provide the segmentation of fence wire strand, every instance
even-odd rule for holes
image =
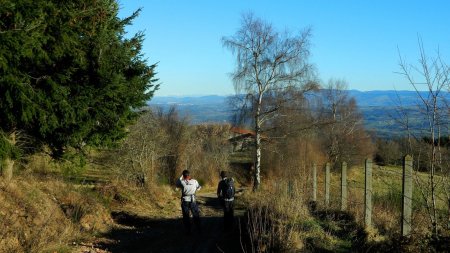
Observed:
[[[426,174],[420,174],[417,170],[413,168],[412,181],[413,192],[412,197],[404,196],[403,189],[403,169],[373,165],[372,170],[372,216],[373,222],[379,224],[385,222],[380,226],[391,226],[390,230],[399,231],[400,227],[402,212],[402,203],[404,198],[412,203],[414,222],[418,222],[416,219],[420,216],[419,220],[426,221],[428,218],[426,212],[429,207],[426,198],[429,196],[422,196],[423,190],[416,180],[424,181],[426,185],[428,179]],[[359,215],[360,222],[364,222],[361,216],[364,212],[366,183],[365,182],[364,173],[365,167],[347,168],[347,210],[355,214]],[[334,208],[339,209],[341,206],[341,171],[330,166],[330,180],[329,201],[328,208]],[[326,164],[316,164],[317,176],[316,180],[317,192],[317,202],[327,208],[325,202]],[[448,203],[448,198],[445,187],[448,187],[444,178],[445,175],[441,175],[442,180],[436,185],[440,187],[443,194],[436,194],[436,200],[443,203]],[[352,177],[352,170],[358,170],[363,171],[363,176],[349,179]],[[312,183],[306,188],[310,190],[312,197]],[[429,193],[425,191],[425,195],[429,195]]]

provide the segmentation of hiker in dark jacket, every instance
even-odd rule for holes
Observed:
[[[196,180],[191,178],[188,170],[184,170],[181,177],[177,180],[176,186],[181,189],[182,193],[181,200],[181,206],[183,218],[183,222],[186,229],[189,234],[191,231],[190,212],[192,212],[194,223],[199,231],[201,230],[200,224],[199,209],[196,200],[195,193],[202,188]]]
[[[221,179],[218,185],[217,191],[217,195],[221,204],[223,208],[224,214],[224,229],[228,230],[232,229],[233,225],[234,217],[234,195],[235,191],[234,186],[234,181],[232,178],[228,178],[226,171],[221,171],[220,175]]]

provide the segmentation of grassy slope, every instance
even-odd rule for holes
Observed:
[[[106,232],[113,223],[106,208],[93,191],[83,187],[78,187],[53,176],[33,176],[21,175],[15,177],[13,181],[7,183],[0,181],[0,200],[2,204],[0,208],[0,238],[2,238],[0,245],[0,252],[70,252],[69,243],[75,243],[90,235]]]
[[[91,244],[99,237],[115,228],[111,213],[125,213],[142,217],[165,219],[179,216],[178,194],[167,186],[144,189],[122,183],[115,174],[104,168],[92,167],[76,176],[64,177],[45,162],[35,159],[33,167],[19,173],[11,183],[0,182],[0,252],[80,252],[78,247],[73,245]],[[339,207],[339,173],[332,173],[332,200],[330,209],[325,210],[321,204],[323,199],[323,181],[319,181],[318,211],[307,214],[306,207],[298,203],[293,207],[293,203],[287,200],[287,207],[303,212],[295,220],[291,220],[297,229],[293,230],[289,242],[296,250],[330,252],[347,252],[365,246],[362,244],[382,242],[399,233],[399,227],[401,188],[401,169],[397,167],[375,167],[373,172],[374,182],[374,210],[373,214],[374,230],[366,231],[362,230],[364,172],[362,167],[352,168],[349,172],[349,212],[336,211]],[[414,233],[423,233],[429,225],[417,187],[414,192],[415,209],[414,216]],[[438,202],[441,208],[445,207],[443,193],[440,189]],[[419,178],[426,179],[426,174],[419,174]],[[277,199],[283,199],[280,194]],[[290,223],[287,219],[283,223]]]
[[[0,179],[0,229],[0,252],[84,252],[81,245],[92,245],[97,239],[117,226],[112,219],[111,213],[125,211],[130,214],[148,217],[172,217],[178,206],[178,198],[169,187],[148,188],[144,189],[116,180],[114,174],[106,168],[98,168],[88,165],[88,169],[74,174],[64,173],[64,168],[51,163],[44,157],[37,156],[33,158],[31,163],[17,172],[12,182],[6,182]]]
[[[373,228],[364,230],[364,171],[363,167],[354,167],[348,173],[349,200],[348,212],[340,212],[340,172],[332,172],[331,201],[331,208],[325,209],[322,203],[324,198],[322,189],[323,181],[319,181],[319,211],[313,213],[313,219],[305,221],[303,225],[306,241],[310,243],[310,247],[317,251],[343,252],[354,251],[364,251],[369,249],[374,252],[394,250],[400,250],[405,252],[424,251],[430,250],[429,246],[424,239],[429,233],[429,221],[422,195],[417,183],[414,184],[413,199],[413,229],[411,241],[402,241],[399,236],[400,232],[401,206],[402,190],[401,185],[402,171],[401,167],[384,167],[374,166],[373,173],[373,207],[372,218]],[[439,211],[444,218],[447,213],[446,198],[443,187],[438,187],[437,194]],[[428,178],[427,173],[416,173],[415,182],[420,182],[424,186]],[[439,176],[437,180],[444,180]]]

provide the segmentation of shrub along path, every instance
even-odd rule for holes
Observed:
[[[193,252],[197,253],[220,252],[241,252],[240,237],[238,222],[238,217],[242,217],[244,212],[242,208],[236,208],[235,216],[237,217],[233,231],[225,232],[223,226],[223,213],[219,202],[216,197],[214,192],[200,192],[197,197],[201,213],[202,232],[195,230],[195,225],[191,234],[187,234],[183,226],[181,218],[181,208],[173,211],[172,217],[167,218],[157,219],[150,217],[141,217],[125,212],[113,212],[112,216],[118,226],[97,243],[97,247],[109,252],[165,252],[169,253],[174,252]]]

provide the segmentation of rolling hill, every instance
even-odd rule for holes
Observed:
[[[411,117],[415,124],[421,124],[420,116],[412,109],[420,102],[415,91],[394,91],[390,90],[384,91],[366,91],[348,90],[349,96],[354,97],[364,117],[364,124],[368,130],[377,133],[377,135],[388,138],[403,135],[402,127],[396,118],[398,108],[401,106],[413,114]],[[227,96],[209,95],[207,96],[188,96],[184,97],[170,96],[157,96],[147,103],[151,107],[159,107],[166,109],[172,106],[176,106],[182,117],[187,117],[192,124],[211,123],[226,123],[230,121],[232,115]],[[444,94],[447,100],[450,100],[450,95],[448,92]],[[428,92],[421,92],[421,96],[427,96]]]

